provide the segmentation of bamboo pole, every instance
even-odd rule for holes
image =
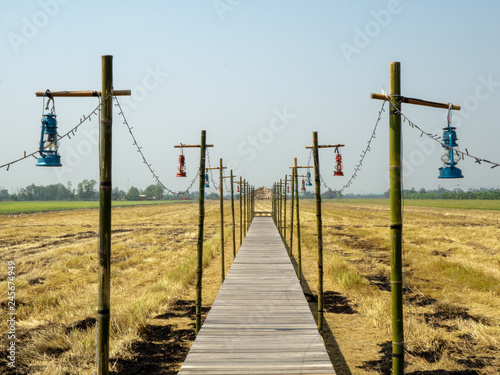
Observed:
[[[243,182],[243,229],[244,237],[246,237],[246,222],[247,218],[246,211],[247,213],[246,196],[246,179],[244,179]]]
[[[231,202],[232,222],[232,227],[233,247],[233,259],[236,255],[236,240],[235,235],[236,237],[235,222],[235,216],[234,195],[234,187],[233,172],[231,168],[230,173],[231,193]]]
[[[278,196],[279,202],[278,200],[279,214],[279,232],[281,237],[283,236],[282,229],[282,179],[280,179],[278,190]]]
[[[243,192],[242,178],[240,175],[239,182],[240,191],[239,196],[239,209],[240,207],[239,214],[240,218],[239,222],[240,228],[240,246],[241,246],[243,238],[243,227],[242,223],[243,217],[242,196]]]
[[[101,91],[84,90],[76,91],[50,91],[50,96],[55,97],[105,97],[109,96],[109,91],[106,90],[106,93],[101,87]],[[131,96],[131,90],[112,90],[112,96]],[[36,97],[42,97],[46,95],[47,91],[37,91],[35,93]]]
[[[289,255],[291,259],[292,258],[293,252],[293,233],[294,213],[294,205],[295,187],[295,183],[294,178],[296,169],[292,169],[291,184],[291,208],[290,237]]]
[[[404,337],[403,320],[402,297],[402,224],[401,187],[401,116],[399,112],[395,111],[393,106],[400,110],[399,96],[401,92],[400,77],[400,62],[392,62],[390,65],[390,89],[392,106],[391,107],[389,117],[389,162],[390,184],[390,221],[391,243],[391,284],[392,306],[392,341],[393,374],[400,375],[404,374]]]
[[[295,184],[295,193],[296,215],[297,235],[298,269],[298,275],[300,284],[302,280],[302,272],[301,249],[301,238],[300,223],[299,206],[298,183],[298,170],[294,167],[295,173],[295,178],[294,176]],[[294,166],[297,166],[297,158],[294,158]]]
[[[323,329],[323,304],[324,300],[323,287],[323,247],[322,224],[321,204],[320,181],[319,156],[318,151],[318,133],[313,131],[313,154],[314,162],[315,184],[316,206],[317,229],[318,237],[318,329],[321,333]]]
[[[205,213],[204,200],[205,184],[204,180],[205,172],[206,142],[206,131],[202,129],[201,133],[200,156],[199,183],[199,221],[198,230],[197,253],[197,273],[196,296],[196,332],[198,333],[201,327],[202,301],[202,284],[203,262],[203,248],[204,226],[204,219]]]
[[[396,94],[392,94],[395,95],[398,102],[401,103],[413,104],[418,105],[446,109],[450,109],[450,103],[442,103],[429,101],[420,99],[403,97]],[[389,100],[393,101],[394,97],[393,99],[391,95],[376,94],[372,93],[371,96],[372,99]],[[461,110],[461,106],[457,105],[451,104],[451,110]]]
[[[112,183],[111,179],[112,157],[112,98],[108,96],[113,87],[113,75],[112,56],[108,55],[101,56],[102,67],[101,76],[101,89],[104,99],[101,106],[100,152],[100,178],[99,193],[100,197],[99,210],[99,242],[98,255],[99,259],[98,276],[98,299],[97,328],[97,357],[96,372],[100,375],[109,375],[109,344],[110,322],[110,270],[111,248],[111,215]]]
[[[285,245],[285,247],[287,247],[286,240],[287,238],[286,233],[287,223],[286,225],[287,219],[286,211],[287,207],[287,192],[288,178],[288,174],[285,174],[284,187],[284,212],[283,231],[283,238]],[[286,250],[289,252],[289,249]]]
[[[223,167],[223,160],[221,157],[220,160],[219,166],[220,172],[220,213],[221,235],[220,233],[221,239],[221,279],[223,284],[225,277],[225,265],[224,242],[224,217],[223,196],[224,192]]]

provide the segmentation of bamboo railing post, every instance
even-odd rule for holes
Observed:
[[[244,237],[246,237],[246,229],[247,213],[246,194],[247,196],[246,187],[247,183],[245,178],[243,181],[243,229]]]
[[[240,190],[239,195],[239,212],[240,240],[240,246],[241,246],[243,238],[243,224],[242,226],[243,214],[242,199],[243,191],[242,178],[240,175],[239,182],[239,186]]]
[[[294,205],[295,183],[294,179],[295,173],[295,169],[296,168],[292,169],[291,184],[291,204],[290,235],[289,255],[291,259],[292,258],[293,252],[293,233],[294,213]]]
[[[296,210],[297,240],[298,274],[300,284],[302,280],[302,273],[301,250],[301,238],[300,223],[299,206],[298,183],[298,175],[297,162],[297,158],[294,158],[294,164],[295,178],[294,176],[295,184],[295,198]]]
[[[322,224],[321,204],[320,181],[319,156],[318,151],[318,133],[313,131],[313,154],[314,162],[315,184],[316,208],[317,227],[318,239],[318,329],[321,333],[323,329],[323,304],[324,300],[323,287],[323,247]]]
[[[224,215],[223,198],[224,192],[223,169],[223,160],[224,159],[220,158],[219,168],[220,172],[220,210],[221,238],[220,242],[221,246],[221,279],[223,284],[225,277],[225,265],[224,242]]]
[[[281,237],[283,236],[282,227],[283,218],[282,213],[283,213],[282,188],[283,183],[282,179],[280,179],[279,188],[279,232]]]
[[[404,335],[403,320],[402,297],[402,230],[401,189],[401,115],[393,108],[402,109],[398,99],[401,93],[400,74],[400,62],[392,62],[390,65],[390,85],[391,105],[389,119],[389,162],[390,184],[390,221],[391,243],[391,284],[392,306],[392,344],[393,374],[400,375],[404,374]]]
[[[231,202],[232,222],[232,226],[233,246],[233,259],[236,255],[236,240],[235,235],[236,237],[235,222],[235,216],[234,195],[234,187],[233,172],[234,171],[230,170],[230,174],[231,192]]]
[[[283,217],[284,215],[283,228],[283,238],[285,246],[286,247],[287,247],[286,238],[286,233],[287,223],[286,225],[287,219],[286,211],[287,207],[287,190],[288,178],[288,174],[285,174],[284,185],[284,212]],[[289,251],[288,248],[287,251]]]
[[[205,181],[204,183],[205,171],[206,143],[206,131],[202,129],[201,133],[199,182],[199,221],[198,230],[197,253],[197,273],[196,296],[196,332],[198,333],[201,327],[202,301],[202,284],[203,262],[203,247],[204,225],[204,218],[205,214],[204,201]]]
[[[109,375],[109,344],[110,322],[110,270],[111,248],[111,217],[112,183],[111,179],[112,157],[112,102],[111,95],[113,87],[113,77],[112,56],[106,55],[101,57],[102,66],[101,77],[101,91],[102,95],[100,141],[100,178],[99,193],[100,197],[99,206],[99,243],[98,254],[99,258],[98,279],[98,296],[97,331],[97,356],[96,372],[100,375]]]

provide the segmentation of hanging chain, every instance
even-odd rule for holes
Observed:
[[[71,140],[71,135],[75,136],[79,127],[88,120],[91,122],[92,116],[97,116],[97,111],[99,111],[104,102],[112,95],[110,93],[103,101],[86,116],[84,115],[80,119],[79,123],[66,133],[58,137],[57,141],[67,137]],[[36,160],[36,154],[39,153],[40,149],[28,154],[24,150],[24,156],[20,158],[5,164],[0,165],[0,169],[6,167],[7,172],[11,165],[28,158],[33,156]],[[49,145],[41,149],[44,149],[51,146]]]
[[[340,195],[342,194],[345,189],[351,186],[353,180],[357,178],[357,174],[361,168],[362,164],[367,153],[371,150],[370,146],[372,141],[376,138],[376,132],[377,128],[382,116],[382,113],[385,112],[384,106],[386,101],[382,103],[381,109],[379,110],[377,119],[374,128],[365,148],[360,155],[361,158],[357,165],[355,166],[354,171],[347,183],[339,190],[331,189],[326,183],[321,174],[320,173],[320,178],[323,184],[328,190]]]
[[[427,132],[413,122],[405,115],[389,100],[390,105],[394,107],[395,113],[401,115],[403,119],[403,123],[406,121],[411,128],[417,129],[421,133],[420,136],[425,135],[438,143],[443,147],[450,150],[451,152],[455,152],[460,155],[463,160],[465,156],[474,159],[477,164],[481,164],[483,162],[491,165],[491,169],[498,167],[500,164],[495,162],[471,155],[465,147],[465,152],[447,145],[442,141],[440,136],[438,135]],[[448,118],[448,124],[451,125],[451,118]]]
[[[215,190],[217,190],[219,189],[219,185],[216,184],[212,173],[213,170],[211,166],[210,154],[208,148],[207,149],[207,161],[209,169],[208,168],[208,173],[209,177],[212,182],[212,185]],[[206,170],[205,172],[207,172]]]
[[[198,172],[195,176],[186,190],[177,193],[166,187],[161,181],[159,177],[155,172],[152,167],[151,163],[148,162],[143,152],[142,151],[142,147],[138,144],[136,139],[132,131],[133,128],[130,126],[124,114],[120,104],[116,96],[114,96],[116,102],[115,104],[119,109],[119,115],[121,115],[123,119],[123,122],[126,126],[133,140],[133,145],[136,146],[137,150],[141,156],[143,160],[143,162],[147,167],[156,181],[162,188],[168,192],[173,195],[180,196],[184,194],[188,194],[190,189],[198,178]]]

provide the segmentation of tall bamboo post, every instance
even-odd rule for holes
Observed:
[[[283,183],[282,179],[280,179],[279,188],[279,231],[282,238],[283,234],[282,229],[283,218],[282,214],[283,212],[282,189]]]
[[[390,219],[391,245],[391,284],[392,306],[392,344],[393,374],[400,375],[404,374],[404,335],[403,320],[402,297],[402,227],[401,184],[401,116],[395,109],[401,110],[401,105],[399,101],[399,97],[401,93],[400,76],[400,62],[392,62],[390,65],[390,86],[391,104],[389,119],[389,162],[390,184]]]
[[[205,208],[204,205],[205,195],[204,197],[205,187],[204,179],[205,175],[205,167],[206,145],[206,131],[202,129],[201,133],[199,182],[199,221],[198,230],[197,253],[197,273],[196,296],[196,332],[198,333],[201,327],[202,301],[202,283],[203,261],[203,247],[204,225]]]
[[[247,213],[246,196],[246,179],[243,180],[243,185],[241,188],[241,189],[243,192],[243,231],[245,237],[246,235],[246,222],[247,218],[246,211]]]
[[[294,158],[294,168],[295,174],[294,178],[295,184],[295,198],[296,210],[297,240],[298,274],[300,284],[302,280],[302,272],[301,249],[301,237],[300,224],[299,205],[298,182],[297,158]]]
[[[223,169],[223,160],[224,159],[220,158],[219,168],[220,172],[220,220],[221,230],[220,228],[221,236],[220,244],[221,246],[221,279],[224,283],[225,275],[225,266],[224,243],[224,215],[223,198],[224,192]]]
[[[323,287],[323,247],[322,224],[321,204],[320,181],[319,156],[318,151],[318,133],[313,131],[313,154],[314,162],[315,184],[316,208],[317,227],[318,239],[318,329],[321,333],[323,329],[323,304],[324,300]]]
[[[294,214],[294,205],[295,183],[294,179],[296,168],[292,169],[291,184],[291,209],[290,230],[290,237],[289,254],[290,258],[292,257],[293,253],[293,234]]]
[[[235,216],[234,195],[234,187],[233,172],[234,171],[230,170],[230,174],[231,192],[231,202],[232,222],[232,227],[233,247],[233,259],[236,255],[236,240],[235,235],[236,237],[235,220]]]
[[[240,246],[241,246],[243,238],[243,227],[242,222],[243,216],[242,197],[243,191],[242,178],[240,175],[239,182],[239,191],[240,189],[239,196],[239,216],[240,236]]]
[[[99,193],[100,197],[99,206],[99,243],[98,254],[99,258],[98,279],[98,302],[97,327],[97,374],[101,375],[105,375],[109,374],[109,343],[110,321],[110,270],[111,248],[111,217],[112,185],[111,177],[112,159],[112,102],[111,95],[113,87],[113,81],[112,56],[106,55],[101,57],[102,66],[101,77],[101,95],[102,99],[101,112],[100,147],[100,178]]]
[[[284,185],[284,211],[283,218],[284,216],[283,226],[283,238],[285,245],[286,248],[287,246],[286,242],[287,236],[286,237],[287,220],[286,210],[287,208],[287,194],[288,178],[288,174],[285,174]]]
[[[275,205],[275,183],[273,183],[272,190],[272,194],[271,198],[272,204],[272,214],[273,220],[276,226],[276,222]]]

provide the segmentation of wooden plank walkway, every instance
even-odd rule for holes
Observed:
[[[209,313],[179,373],[181,375],[204,374],[335,374],[334,370],[282,240],[271,218],[265,217],[255,217],[240,249]]]

